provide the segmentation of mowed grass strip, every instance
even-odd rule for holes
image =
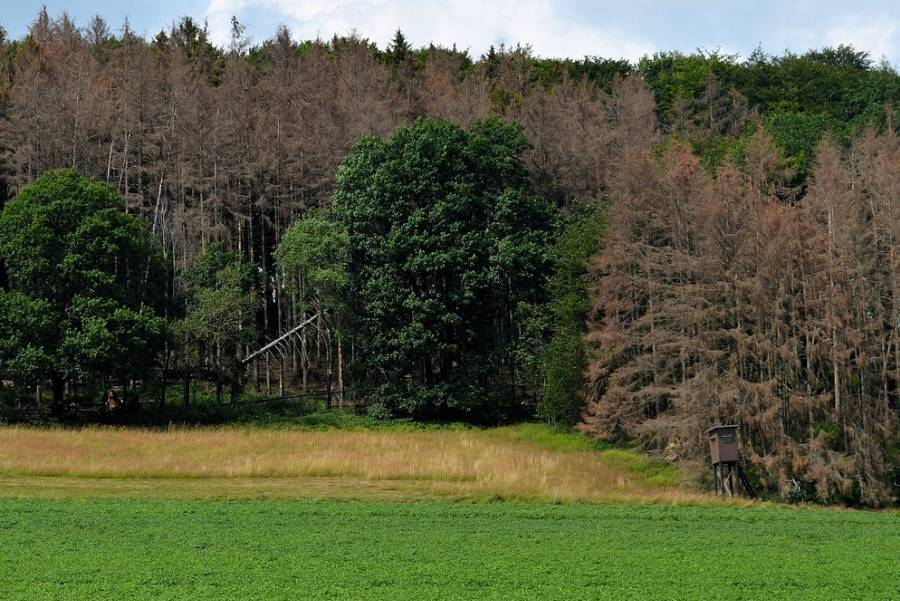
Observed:
[[[785,509],[649,505],[521,504],[286,502],[0,501],[0,598],[24,601],[43,599],[137,600],[150,599],[233,600],[342,599],[395,600],[648,600],[887,600],[900,598],[900,517],[883,513],[812,511]]]
[[[559,434],[538,425],[490,430],[465,429],[418,431],[364,430],[307,431],[282,429],[224,428],[151,430],[115,428],[51,429],[8,427],[0,429],[0,498],[195,498],[200,499],[317,498],[391,500],[454,499],[529,499],[560,502],[620,501],[667,502],[707,502],[711,497],[679,487],[675,470],[630,451],[595,449],[590,442],[576,435]]]

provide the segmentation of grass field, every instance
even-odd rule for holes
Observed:
[[[287,599],[730,599],[849,599],[872,600],[900,599],[900,515],[889,513],[790,508],[744,501],[728,503],[682,484],[677,471],[636,452],[602,447],[584,438],[533,425],[494,429],[389,427],[348,428],[344,428],[66,429],[0,427],[0,600]]]
[[[311,599],[455,600],[460,599],[595,599],[884,600],[900,598],[900,519],[888,514],[784,509],[645,505],[553,505],[510,503],[433,503],[381,504],[346,502],[292,502],[0,501],[0,597],[6,600],[71,599],[99,600],[188,599],[194,600]]]
[[[431,499],[577,501],[628,501],[694,502],[708,498],[679,485],[677,471],[635,452],[617,449],[598,449],[583,437],[528,425],[488,430],[464,429],[423,430],[396,428],[380,430],[224,428],[154,430],[111,428],[51,429],[12,427],[0,429],[0,497],[33,498],[312,499],[342,499],[396,501]]]

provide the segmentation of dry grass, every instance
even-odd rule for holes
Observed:
[[[9,427],[0,429],[0,496],[57,498],[78,497],[167,498],[318,498],[404,500],[436,498],[479,499],[528,499],[561,502],[626,501],[681,503],[711,502],[712,497],[682,489],[678,484],[648,477],[639,460],[614,452],[559,450],[492,431],[306,431],[239,428],[150,430],[102,428],[70,429],[44,429]]]

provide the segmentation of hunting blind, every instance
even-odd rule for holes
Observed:
[[[738,426],[734,425],[723,425],[710,428],[707,432],[709,439],[710,451],[713,464],[733,462],[738,462],[737,434]]]
[[[736,489],[736,479],[740,482],[749,496],[754,497],[755,493],[740,462],[738,443],[738,425],[718,425],[708,429],[706,433],[708,438],[717,494],[733,496]]]

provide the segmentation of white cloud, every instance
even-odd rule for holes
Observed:
[[[874,60],[879,60],[883,58],[896,59],[900,54],[900,28],[896,19],[885,18],[879,21],[865,21],[861,19],[847,19],[829,28],[825,35],[829,45],[836,46],[840,44],[848,44],[859,50],[866,50]]]
[[[786,27],[780,30],[775,43],[797,52],[841,45],[851,45],[857,50],[866,51],[875,62],[885,58],[896,66],[900,60],[900,19],[890,15],[879,16],[870,12],[859,15],[824,18],[819,22],[810,24],[803,27],[796,26]]]
[[[224,45],[229,37],[231,15],[245,16],[257,12],[264,13],[287,25],[297,39],[327,38],[334,34],[347,34],[354,30],[384,47],[399,26],[413,45],[437,44],[449,46],[455,43],[460,49],[469,48],[475,56],[485,51],[490,45],[528,43],[539,56],[580,58],[587,55],[636,59],[655,50],[648,41],[611,28],[586,24],[563,14],[558,3],[551,0],[238,0],[209,0],[206,14],[214,41]]]

